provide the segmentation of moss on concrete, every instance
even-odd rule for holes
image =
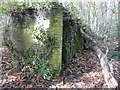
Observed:
[[[15,29],[13,29],[13,41],[12,41],[15,45],[15,46],[18,50],[19,51],[29,51],[29,48],[35,49],[37,48],[39,52],[37,52],[38,54],[42,52],[42,54],[40,55],[44,55],[46,56],[39,56],[39,60],[40,59],[49,60],[49,64],[51,68],[52,66],[52,70],[51,72],[54,77],[55,77],[59,76],[62,66],[63,63],[65,67],[71,63],[75,54],[79,51],[77,50],[82,50],[84,43],[84,38],[81,36],[80,35],[79,30],[80,24],[76,24],[79,22],[81,23],[81,21],[76,19],[77,18],[72,18],[71,14],[66,9],[64,13],[64,8],[61,6],[55,3],[54,4],[51,10],[52,11],[47,12],[50,16],[49,15],[50,23],[50,27],[47,29],[45,33],[47,34],[43,43],[44,43],[44,47],[43,45],[41,50],[40,51],[39,47],[32,47],[32,46],[35,42],[34,43],[34,38],[38,38],[39,41],[40,41],[39,39],[40,37],[34,36],[33,30],[34,30],[32,20],[34,23],[34,15],[32,15],[32,18],[28,18],[28,21],[26,22],[25,20],[27,20],[26,18],[23,18],[23,20],[20,20],[20,23],[14,16],[13,18],[17,21],[13,22],[15,23],[13,27],[15,27]],[[25,22],[27,23],[27,26],[27,27],[24,26]],[[20,14],[21,16],[21,13]],[[19,17],[19,14],[18,15]],[[47,56],[47,59],[46,58]]]
[[[59,7],[55,8],[52,8],[52,11],[50,12],[55,12],[51,14],[50,24],[50,28],[48,30],[48,35],[49,37],[53,37],[54,35],[54,39],[52,39],[56,41],[55,42],[53,46],[51,46],[52,48],[52,52],[51,57],[49,62],[52,67],[53,67],[52,72],[53,76],[55,76],[55,77],[59,75],[60,73],[61,68],[62,64],[62,27],[63,25],[62,20],[63,18],[62,13],[62,9]]]

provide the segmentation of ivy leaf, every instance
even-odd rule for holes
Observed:
[[[112,51],[114,52],[110,52],[108,55],[109,58],[117,60],[120,60],[120,53],[118,52]]]

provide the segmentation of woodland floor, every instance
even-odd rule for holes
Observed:
[[[1,66],[2,71],[0,77],[0,89],[5,88],[24,88],[41,87],[58,88],[95,88],[95,87],[99,88],[104,86],[105,84],[102,72],[101,73],[101,68],[99,60],[96,55],[92,50],[85,50],[80,54],[76,56],[78,57],[74,59],[72,64],[70,64],[66,70],[65,70],[61,76],[56,79],[49,80],[45,80],[40,76],[35,76],[29,80],[25,78],[25,76],[18,75],[20,74],[12,67],[10,63],[12,62],[12,56],[8,49],[2,48],[0,48],[1,51],[5,50],[4,51],[4,53],[2,55]],[[111,71],[115,78],[118,80],[118,81],[120,85],[120,60],[113,60],[109,61],[110,66],[112,71]]]

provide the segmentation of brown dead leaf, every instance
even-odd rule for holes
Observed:
[[[32,88],[33,86],[34,85],[30,84],[25,87],[27,88]]]

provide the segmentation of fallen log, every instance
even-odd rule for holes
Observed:
[[[104,79],[108,88],[114,88],[118,87],[118,82],[117,81],[111,73],[111,72],[108,60],[107,55],[109,51],[109,50],[105,42],[105,39],[98,37],[96,37],[96,34],[94,38],[94,34],[92,35],[89,33],[84,32],[82,28],[80,28],[80,32],[85,39],[91,42],[92,45],[90,47],[95,51],[97,55],[100,60],[100,63],[102,68],[102,72],[104,76]],[[102,43],[105,47],[104,53],[103,51],[102,51],[98,45],[97,41],[98,43],[97,39],[98,41],[98,39],[102,41]]]

